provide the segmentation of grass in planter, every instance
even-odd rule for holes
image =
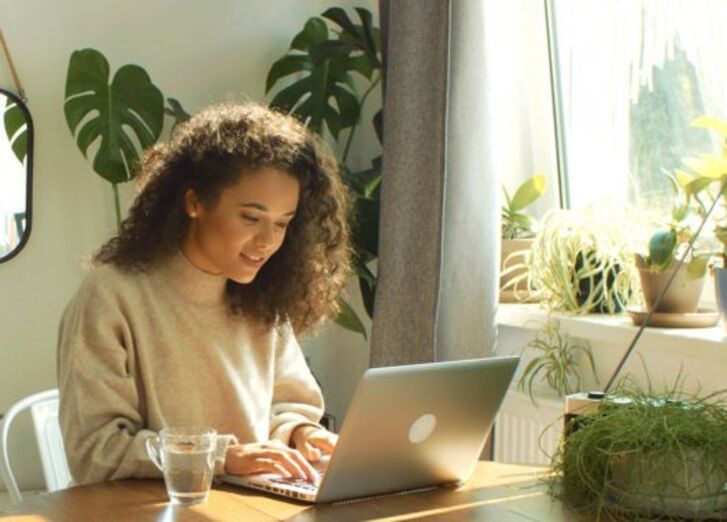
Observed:
[[[654,394],[635,385],[631,379],[624,380],[611,396],[624,400],[605,401],[595,414],[579,417],[579,424],[553,457],[551,464],[553,475],[550,492],[572,507],[603,520],[651,520],[658,514],[661,519],[679,519],[668,515],[666,491],[688,491],[689,498],[706,495],[706,486],[699,477],[708,477],[715,473],[722,477],[727,476],[727,389],[704,397],[683,393],[681,373],[673,388],[662,393]],[[654,497],[658,505],[650,512],[641,506],[623,502],[623,491],[616,489],[612,483],[619,466],[630,462],[633,466],[622,468],[622,476],[632,489],[626,493],[633,495],[639,491]],[[705,504],[704,513],[711,513],[712,509]]]

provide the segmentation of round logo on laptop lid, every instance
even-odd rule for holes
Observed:
[[[418,444],[428,439],[434,430],[436,423],[436,417],[431,414],[426,414],[421,416],[415,421],[412,424],[409,431],[409,439],[411,443]]]

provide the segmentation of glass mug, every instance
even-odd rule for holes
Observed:
[[[170,500],[175,504],[194,504],[207,501],[214,472],[215,455],[217,443],[217,433],[215,429],[209,428],[193,428],[171,427],[162,429],[157,436],[149,437],[145,442],[147,453],[152,461],[163,473],[166,487]]]

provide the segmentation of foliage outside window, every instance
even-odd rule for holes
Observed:
[[[584,207],[605,196],[641,209],[645,218],[668,218],[672,195],[667,173],[683,167],[683,158],[722,148],[705,130],[689,127],[694,118],[707,114],[724,119],[727,108],[727,68],[723,64],[724,51],[727,47],[727,2],[706,0],[695,1],[675,0],[656,2],[645,0],[551,0],[550,5],[554,28],[551,40],[555,42],[553,58],[557,63],[562,129],[565,203],[573,207]]]

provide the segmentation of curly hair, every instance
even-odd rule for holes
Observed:
[[[260,270],[252,283],[243,285],[228,279],[225,293],[231,310],[268,327],[289,321],[297,333],[312,330],[339,311],[338,298],[350,273],[351,257],[348,193],[340,178],[337,162],[326,145],[297,119],[254,103],[223,103],[209,107],[177,127],[168,143],[158,143],[144,153],[137,178],[140,190],[118,234],[106,242],[93,257],[94,264],[109,263],[127,270],[144,271],[178,251],[191,221],[185,210],[185,192],[191,188],[207,208],[214,208],[223,189],[238,182],[245,173],[261,167],[271,167],[288,172],[300,181],[300,194],[298,208],[281,247]]]

